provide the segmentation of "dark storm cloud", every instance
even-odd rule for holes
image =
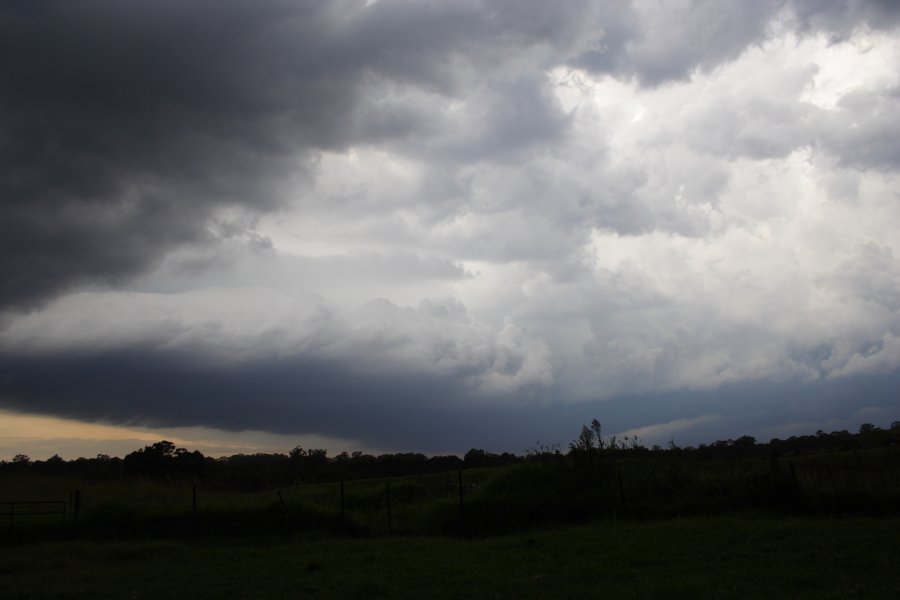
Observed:
[[[167,426],[204,425],[229,430],[257,429],[280,433],[340,434],[372,441],[378,434],[365,432],[384,428],[380,415],[408,414],[426,398],[439,404],[453,396],[447,382],[398,373],[368,374],[336,361],[284,360],[255,361],[226,368],[209,368],[183,355],[166,353],[147,348],[136,349],[90,355],[62,355],[34,360],[5,356],[1,361],[3,396],[14,400],[5,406],[30,411],[38,402],[43,412],[82,420]],[[398,419],[389,435],[409,426]],[[14,399],[27,398],[22,404]]]
[[[429,129],[430,109],[389,97],[406,86],[437,94],[461,94],[486,72],[500,70],[515,54],[543,44],[552,47],[579,28],[578,5],[554,12],[539,4],[509,3],[380,2],[368,8],[361,2],[139,2],[85,1],[5,2],[0,9],[0,104],[5,119],[0,142],[0,239],[0,306],[23,305],[84,281],[114,281],[141,272],[178,245],[216,241],[207,226],[213,212],[225,206],[256,212],[271,210],[286,198],[285,186],[301,175],[308,152],[401,138]],[[518,111],[496,124],[488,114],[492,145],[522,145],[524,136],[555,134],[533,128],[544,120],[554,129],[563,125],[542,119],[540,113],[557,110],[545,105],[543,88],[512,83],[493,96],[513,99]]]
[[[3,244],[0,265],[0,302],[6,305],[28,302],[84,280],[124,277],[145,269],[175,245],[212,241],[206,224],[215,208],[238,205],[252,210],[272,208],[278,201],[269,179],[284,177],[298,167],[289,157],[306,148],[342,146],[350,136],[343,120],[359,94],[354,65],[345,63],[332,49],[333,23],[326,12],[300,3],[137,2],[126,3],[101,1],[5,3],[0,8],[0,100],[5,119],[0,145],[0,238]]]
[[[235,305],[235,298],[219,298],[215,291],[181,294],[177,299],[159,294],[76,294],[53,304],[43,313],[19,318],[3,331],[0,353],[0,404],[5,408],[93,421],[130,422],[159,426],[204,425],[230,430],[258,429],[273,432],[342,435],[373,441],[409,438],[417,420],[476,405],[483,400],[496,405],[530,397],[552,381],[544,345],[507,326],[499,330],[474,321],[457,301],[424,300],[415,308],[404,308],[383,300],[370,302],[351,313],[325,303],[277,296],[263,290],[249,295]],[[366,428],[382,422],[378,440]],[[68,335],[74,329],[87,334],[75,340]]]
[[[24,306],[83,282],[120,282],[156,264],[169,250],[185,245],[215,243],[217,236],[208,226],[214,212],[227,206],[257,214],[277,207],[289,197],[291,183],[302,177],[309,153],[361,143],[403,142],[397,150],[438,160],[508,160],[510,150],[557,139],[569,123],[549,96],[541,73],[559,64],[574,64],[615,75],[635,76],[647,86],[685,77],[695,68],[711,69],[764,37],[765,25],[785,6],[775,2],[695,2],[671,5],[573,2],[551,8],[544,2],[415,2],[383,0],[368,7],[361,1],[314,2],[271,0],[263,2],[138,2],[49,0],[36,2],[4,2],[0,8],[0,109],[4,116],[0,146],[0,306]],[[801,28],[842,32],[861,22],[880,28],[896,22],[898,12],[889,2],[797,2],[789,3]],[[485,109],[462,123],[445,119],[428,97],[433,94],[466,98]]]
[[[315,434],[354,440],[362,446],[429,452],[463,452],[472,446],[521,453],[537,442],[566,444],[576,437],[579,424],[598,417],[609,434],[679,419],[687,420],[688,426],[648,437],[647,443],[664,443],[673,436],[679,444],[694,444],[766,430],[792,421],[801,423],[793,434],[807,433],[837,420],[851,422],[862,411],[880,407],[897,416],[894,394],[898,381],[897,374],[813,384],[759,382],[727,386],[719,390],[648,394],[603,401],[557,404],[527,402],[478,404],[457,401],[466,391],[455,377],[412,375],[408,372],[366,372],[347,362],[297,359],[251,362],[227,368],[212,368],[183,355],[163,353],[149,348],[135,348],[128,351],[93,355],[58,355],[46,360],[0,354],[0,396],[31,399],[4,403],[6,408],[31,412],[39,399],[44,413],[87,421],[156,427],[207,426],[235,432],[251,429],[292,435]]]
[[[395,447],[425,451],[465,450],[460,443],[490,443],[486,425],[477,426],[477,416],[486,412],[476,404],[459,401],[471,393],[462,383],[465,371],[442,375],[414,373],[407,370],[367,370],[349,361],[296,357],[251,361],[225,367],[213,367],[187,355],[139,347],[111,353],[77,354],[60,353],[51,357],[31,358],[7,355],[0,356],[0,394],[5,408],[60,416],[86,421],[159,427],[200,425],[232,431],[255,430],[298,435],[311,433],[357,440],[369,447]],[[448,429],[448,419],[454,421],[461,429]]]
[[[898,167],[896,91],[849,92],[827,118],[797,101],[816,73],[807,65],[789,74],[781,98],[748,75],[743,89],[729,81],[680,101],[696,118],[628,112],[670,83],[713,72],[782,28],[841,40],[860,27],[895,27],[900,9],[888,2],[724,1],[669,2],[413,1],[175,1],[58,0],[0,3],[0,309],[31,308],[0,320],[0,405],[23,411],[121,423],[210,426],[356,438],[370,445],[440,450],[534,437],[572,417],[588,421],[603,395],[783,376],[783,339],[811,330],[809,345],[789,357],[802,373],[864,372],[847,361],[895,364],[894,313],[823,367],[840,349],[819,341],[854,337],[846,305],[814,313],[790,294],[810,276],[805,262],[753,262],[760,247],[737,235],[721,257],[709,232],[734,233],[719,198],[729,192],[748,200],[732,212],[750,225],[766,216],[765,202],[732,182],[739,171],[721,159],[779,159],[816,143],[842,166],[880,171]],[[706,426],[743,419],[759,387],[743,394],[726,387],[721,392],[608,401],[613,431],[685,419]],[[426,302],[409,309],[381,300],[344,313],[308,298],[346,282],[346,305],[364,304],[378,286],[478,279],[483,306],[495,301],[495,327],[468,316],[461,302]],[[813,291],[832,280],[869,315],[877,302],[896,310],[892,247],[875,244],[851,256],[831,280],[814,272]],[[294,257],[253,229],[261,217],[294,203],[295,230],[320,235]],[[573,66],[591,71],[598,91],[563,110],[557,75]],[[62,294],[87,282],[119,286],[165,262],[141,289],[167,293]],[[623,124],[660,123],[671,117],[673,137],[636,134],[631,154],[615,155]],[[614,260],[594,270],[585,265],[594,228],[622,233],[606,237]],[[624,79],[620,111],[610,103],[596,109],[596,127],[572,127],[604,93],[616,93],[607,76]],[[765,401],[754,418],[760,427],[776,423],[783,403]],[[246,290],[288,288],[295,279],[302,294],[284,301]],[[655,238],[661,258],[651,261],[638,233],[676,233]],[[481,277],[459,260],[488,262]],[[846,328],[816,333],[817,326],[846,323]],[[551,397],[583,403],[547,406]],[[230,288],[193,294],[199,286]],[[677,249],[687,235],[700,241]]]

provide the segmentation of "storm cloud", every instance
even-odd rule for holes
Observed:
[[[593,411],[626,429],[659,436],[675,431],[735,432],[742,417],[760,432],[802,423],[847,422],[868,411],[888,417],[900,410],[886,393],[789,412],[740,390],[767,388],[775,398],[811,390],[878,389],[900,369],[900,211],[896,194],[900,152],[900,8],[893,2],[842,0],[565,2],[395,0],[134,2],[49,0],[0,4],[0,405],[20,412],[63,416],[84,421],[328,435],[380,447],[461,450],[491,423],[516,422],[504,444],[519,452],[543,424],[577,420]],[[458,423],[456,438],[440,425]]]

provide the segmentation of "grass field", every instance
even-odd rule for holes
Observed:
[[[46,500],[69,500],[75,488],[81,491],[80,526],[84,529],[125,537],[132,535],[144,536],[156,529],[167,531],[183,522],[200,528],[206,522],[219,527],[224,519],[236,528],[244,524],[248,530],[280,529],[286,519],[292,527],[304,529],[315,528],[334,529],[341,516],[341,483],[297,484],[253,492],[197,484],[197,514],[192,516],[192,483],[186,480],[170,482],[151,479],[125,479],[90,482],[67,477],[25,476],[0,480],[0,501],[31,499]],[[458,472],[431,475],[349,481],[345,485],[345,520],[352,530],[373,535],[388,534],[387,510],[389,489],[391,509],[391,531],[395,533],[431,533],[445,531],[458,515]],[[464,472],[465,485],[480,487],[502,469],[475,469]],[[25,532],[34,525],[16,520],[15,530]],[[5,533],[0,523],[0,541]],[[49,524],[57,530],[58,520]]]
[[[758,516],[693,518],[650,521],[598,521],[577,527],[537,530],[510,536],[470,539],[434,537],[376,538],[345,538],[326,536],[211,538],[199,540],[65,541],[4,545],[0,557],[0,597],[7,599],[44,598],[373,598],[573,598],[578,597],[665,598],[900,598],[900,518],[777,518]]]

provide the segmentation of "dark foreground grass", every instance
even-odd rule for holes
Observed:
[[[207,539],[202,541],[72,541],[0,546],[0,597],[7,599],[42,598],[374,598],[596,598],[900,598],[900,518],[797,519],[715,517],[654,521],[605,521],[582,526],[483,539],[433,538],[358,539],[325,537]]]

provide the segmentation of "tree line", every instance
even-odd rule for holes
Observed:
[[[79,458],[67,461],[56,455],[44,460],[33,461],[27,455],[18,454],[10,461],[0,461],[0,473],[28,473],[96,479],[139,477],[173,480],[186,478],[226,487],[248,490],[261,489],[276,485],[432,474],[454,470],[504,466],[524,462],[583,460],[587,457],[612,455],[631,458],[668,456],[697,461],[736,460],[765,456],[775,459],[786,456],[898,445],[900,441],[900,420],[885,429],[866,422],[854,433],[845,430],[798,436],[761,443],[749,436],[680,448],[673,440],[664,446],[654,445],[647,448],[637,436],[603,436],[601,423],[595,419],[582,430],[564,453],[559,445],[543,446],[539,444],[520,455],[505,452],[497,454],[481,449],[471,449],[462,457],[454,455],[427,456],[421,453],[389,453],[374,455],[357,451],[329,456],[325,449],[296,447],[287,454],[241,454],[218,458],[208,457],[196,450],[191,451],[164,440],[144,447],[119,458],[101,454],[93,458]]]

